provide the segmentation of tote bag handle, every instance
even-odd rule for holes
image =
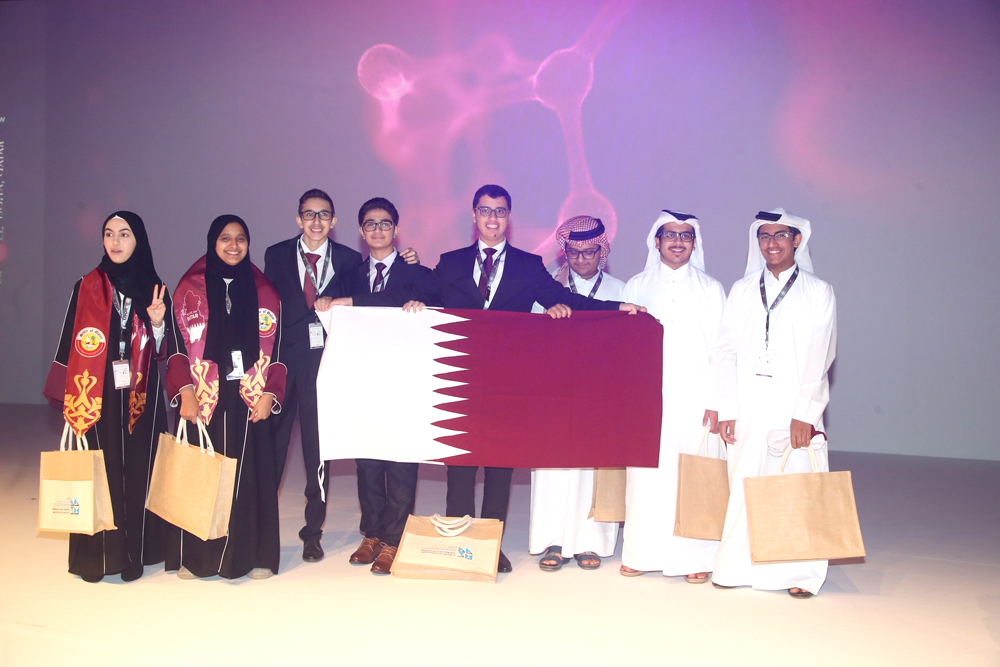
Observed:
[[[71,429],[69,422],[64,422],[64,429],[60,441],[60,451],[74,450],[74,442],[75,440],[77,450],[84,451],[89,451],[89,445],[85,434],[77,437]]]
[[[196,421],[199,436],[199,445],[201,450],[210,454],[214,454],[215,450],[204,424],[199,417]],[[187,432],[187,420],[182,418],[179,421],[176,437],[177,441],[185,444],[189,444]]]
[[[474,524],[474,520],[468,515],[458,518],[454,518],[450,519],[442,517],[437,513],[429,517],[429,521],[440,535],[448,537],[453,537],[463,533]]]
[[[708,443],[710,435],[710,427],[705,425],[701,438],[697,455],[707,457],[708,455]],[[724,445],[721,435],[718,439],[719,441],[718,452],[721,456],[712,457],[727,461],[728,457],[727,451]]]

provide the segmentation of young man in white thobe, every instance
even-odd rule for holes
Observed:
[[[533,469],[531,475],[531,496],[529,550],[530,554],[543,554],[538,566],[545,571],[556,571],[571,559],[563,553],[574,556],[581,568],[598,569],[602,558],[613,554],[618,534],[618,522],[598,522],[588,517],[592,502],[594,469]],[[623,282],[604,272],[610,247],[603,224],[599,219],[586,216],[577,216],[563,223],[556,231],[556,241],[567,260],[555,273],[555,278],[573,292],[596,299],[619,301],[624,287]],[[546,312],[537,302],[531,312]],[[595,377],[594,392],[600,393],[599,382]],[[586,359],[581,359],[580,364],[586,364]]]
[[[794,448],[785,467],[785,473],[810,472],[809,453],[803,449],[811,443],[813,429],[823,430],[822,416],[829,399],[828,371],[836,353],[836,304],[832,286],[813,275],[808,246],[811,233],[810,222],[779,209],[759,213],[750,228],[748,260],[745,277],[733,285],[728,298],[717,345],[717,369],[720,399],[720,434],[729,444],[730,497],[723,536],[712,580],[719,587],[749,586],[763,590],[788,590],[793,597],[806,598],[817,593],[826,579],[827,560],[751,565],[743,486],[743,478],[776,474],[780,463],[780,452],[769,451],[768,442],[783,434]],[[818,436],[813,442],[822,472],[829,471],[826,443]]]
[[[628,281],[624,293],[647,309],[664,326],[663,349],[663,404],[659,466],[655,468],[627,468],[626,510],[621,575],[636,576],[652,571],[661,571],[664,576],[684,576],[689,583],[706,583],[714,563],[719,541],[677,537],[672,534],[676,507],[679,453],[697,454],[703,437],[709,439],[708,455],[717,455],[720,446],[717,436],[718,414],[716,410],[716,384],[712,369],[712,357],[725,303],[725,293],[721,283],[705,273],[703,242],[698,221],[693,215],[663,210],[646,238],[649,252],[645,270]]]

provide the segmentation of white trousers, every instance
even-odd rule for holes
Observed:
[[[551,546],[561,546],[563,558],[591,550],[603,558],[612,556],[617,540],[619,524],[615,522],[598,522],[587,518],[592,502],[594,470],[590,469],[533,469],[531,475],[531,498],[529,540],[529,553],[540,554]]]

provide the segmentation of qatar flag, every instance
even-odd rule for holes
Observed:
[[[652,316],[611,311],[574,311],[570,318],[554,320],[547,315],[483,310],[429,309],[409,314],[397,308],[336,307],[318,314],[328,334],[317,380],[320,451],[323,460],[358,458],[520,468],[654,467],[658,465],[662,401],[662,327]]]

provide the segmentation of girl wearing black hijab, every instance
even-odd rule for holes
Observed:
[[[185,579],[209,576],[267,578],[278,571],[279,545],[276,458],[270,413],[279,411],[284,395],[286,368],[278,361],[280,305],[276,290],[249,258],[250,233],[244,221],[235,215],[218,216],[209,230],[206,255],[196,261],[178,283],[175,310],[180,335],[179,352],[168,361],[167,389],[173,401],[180,400],[180,418],[205,423],[216,452],[238,460],[228,536],[206,542],[189,533],[177,530],[169,541],[166,567]]]
[[[167,524],[145,508],[146,494],[159,433],[166,430],[164,398],[156,361],[177,350],[171,301],[156,272],[142,218],[130,211],[119,211],[106,218],[102,230],[105,254],[99,266],[76,283],[65,317],[60,342],[43,391],[50,403],[63,411],[64,417],[77,436],[85,436],[91,449],[103,449],[116,529],[99,532],[93,535],[71,534],[69,544],[69,571],[89,582],[99,582],[105,575],[120,574],[124,582],[141,578],[144,566],[164,561]]]

